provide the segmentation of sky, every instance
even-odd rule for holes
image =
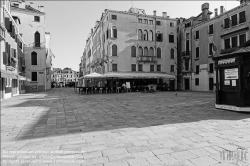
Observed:
[[[222,1],[133,1],[84,1],[63,1],[57,0],[55,1],[33,1],[35,6],[44,6],[46,15],[46,32],[50,32],[51,36],[51,48],[55,57],[52,62],[54,68],[62,68],[69,67],[76,71],[79,71],[79,67],[80,59],[83,53],[87,37],[91,30],[94,26],[96,21],[100,20],[102,12],[106,9],[109,9],[121,11],[128,11],[132,6],[140,9],[144,9],[147,15],[153,15],[153,11],[157,10],[157,16],[161,16],[163,12],[167,12],[167,15],[171,18],[175,18],[179,17],[188,18],[192,16],[196,16],[201,13],[201,5],[206,2],[209,2],[209,9],[212,13],[213,11],[212,18],[216,7],[220,12],[220,6],[224,6],[227,11],[241,4],[240,2],[235,0],[227,1],[229,0]],[[26,1],[27,5],[30,1]]]

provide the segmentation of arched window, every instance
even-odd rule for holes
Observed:
[[[149,40],[152,41],[154,40],[153,36],[153,32],[154,31],[150,30],[149,35]]]
[[[149,56],[154,56],[154,49],[151,47],[150,46],[149,52]]]
[[[131,48],[131,57],[136,57],[136,48],[137,47],[133,46]]]
[[[147,42],[148,38],[148,31],[146,30],[144,30],[144,35],[143,33],[144,37],[144,41],[145,39]]]
[[[157,50],[157,58],[161,58],[161,48],[158,47]]]
[[[171,53],[170,56],[171,54],[171,59],[174,59],[174,49],[172,47],[170,53]]]
[[[139,56],[143,56],[143,51],[142,47],[139,47]]]
[[[148,56],[148,48],[146,46],[144,49],[144,56]]]
[[[32,52],[31,55],[31,65],[37,65],[37,53],[36,52]]]
[[[112,56],[117,56],[117,45],[113,44],[115,45],[112,45]]]
[[[40,47],[40,33],[38,32],[37,31],[34,35],[35,47]]]
[[[117,38],[117,29],[114,25],[112,28],[112,36],[113,38]]]
[[[143,34],[141,29],[139,29],[138,32],[138,40],[143,40]]]

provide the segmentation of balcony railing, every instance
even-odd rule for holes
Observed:
[[[30,48],[43,49],[45,48],[45,42],[41,43],[32,43],[24,46],[27,48]]]
[[[190,57],[190,51],[184,51],[186,52],[182,52],[182,57]]]
[[[145,63],[156,63],[157,61],[157,57],[155,56],[141,56],[137,57],[137,62],[140,63],[140,62]]]

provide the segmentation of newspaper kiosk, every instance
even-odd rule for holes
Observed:
[[[215,107],[219,109],[224,109],[236,111],[241,111],[250,112],[250,41],[248,41],[243,47],[225,55],[218,56],[213,58],[215,62],[216,72],[216,102]]]

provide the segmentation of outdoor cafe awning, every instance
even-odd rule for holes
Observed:
[[[110,78],[110,77],[127,78],[170,78],[174,79],[177,78],[173,75],[166,74],[162,73],[154,73],[150,72],[152,73],[140,72],[123,72],[125,73],[121,72],[108,72],[110,73],[106,73],[105,72],[104,77]]]
[[[109,73],[102,74],[96,73],[92,73],[84,76],[78,79],[85,78],[165,78],[173,79],[177,78],[173,75],[166,74],[162,73],[154,73],[150,72],[152,73],[140,72],[107,72]]]

